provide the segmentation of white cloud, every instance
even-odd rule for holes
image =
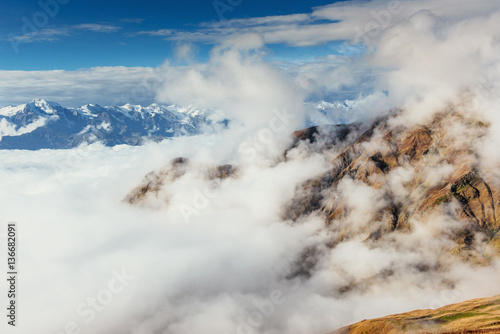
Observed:
[[[122,67],[98,67],[73,71],[56,70],[50,71],[0,71],[1,81],[0,105],[15,104],[20,104],[28,102],[35,98],[43,98],[60,103],[63,107],[78,107],[90,103],[95,103],[103,105],[112,105],[128,103],[148,105],[154,102],[154,89],[164,79],[152,68],[136,67],[132,68]]]
[[[188,105],[192,104],[206,107],[224,112],[229,118],[250,127],[268,126],[275,110],[280,112],[285,111],[294,116],[289,119],[286,129],[290,131],[303,122],[304,117],[303,102],[305,97],[301,91],[294,86],[282,72],[264,63],[260,54],[262,41],[257,34],[249,34],[236,39],[229,40],[212,50],[212,57],[208,64],[182,68],[165,65],[160,70],[165,74],[165,83],[158,91],[157,98],[159,102],[171,102],[182,105]]]
[[[194,45],[189,43],[182,43],[177,46],[175,51],[176,55],[176,57],[180,60],[191,62],[195,61],[194,60],[194,56],[195,52],[196,49]]]
[[[23,134],[32,132],[36,129],[45,125],[47,121],[47,117],[46,119],[41,117],[29,124],[24,127],[19,128],[15,125],[10,123],[5,119],[0,119],[0,142],[3,136],[19,136]]]
[[[19,312],[31,320],[22,326],[20,333],[63,331],[67,323],[74,322],[86,333],[150,333],[163,330],[173,334],[226,332],[231,334],[252,331],[265,334],[292,333],[323,333],[355,321],[416,308],[427,308],[442,299],[443,279],[456,281],[457,287],[445,303],[500,292],[494,282],[500,271],[499,264],[478,270],[459,263],[437,273],[422,273],[410,269],[422,261],[433,263],[447,241],[436,237],[443,230],[448,230],[453,222],[434,220],[431,228],[417,223],[413,232],[394,236],[395,240],[383,247],[374,247],[357,238],[341,243],[338,247],[321,249],[331,238],[322,218],[312,216],[299,223],[281,221],[281,206],[293,197],[295,186],[330,167],[329,158],[315,155],[302,156],[284,163],[241,164],[238,177],[219,190],[189,222],[184,221],[178,210],[179,204],[192,202],[194,191],[210,185],[203,178],[205,167],[226,162],[231,159],[238,164],[233,152],[239,141],[232,132],[220,135],[183,138],[137,147],[119,146],[111,149],[96,144],[71,150],[0,151],[2,188],[0,199],[4,205],[2,215],[6,221],[17,221],[20,233],[22,279]],[[151,169],[159,169],[176,156],[188,156],[195,168],[165,189],[172,197],[157,210],[130,206],[120,201]],[[377,191],[361,185],[346,184],[343,188],[357,212],[349,218],[361,223],[381,199]],[[308,280],[285,280],[302,250],[316,247],[321,250],[313,257],[320,262]],[[122,272],[134,277],[121,292],[114,294],[109,302],[100,294],[108,287],[114,271]],[[335,291],[354,282],[362,287],[342,296]],[[385,269],[394,270],[393,276],[378,280],[376,275]],[[92,301],[96,304],[95,318],[88,317]],[[77,311],[83,302],[86,313]]]

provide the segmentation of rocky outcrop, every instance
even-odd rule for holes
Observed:
[[[350,137],[355,136],[357,131],[358,131],[362,128],[362,124],[356,123],[350,124],[337,124],[317,126],[295,131],[293,134],[293,142],[290,148],[285,151],[285,155],[290,150],[298,146],[302,143],[306,142],[310,144],[316,144],[317,149],[325,150],[349,141]]]
[[[429,216],[438,212],[463,222],[463,229],[454,232],[452,237],[458,246],[452,253],[461,254],[470,258],[472,253],[479,264],[493,254],[498,254],[500,189],[496,188],[477,168],[478,159],[475,153],[474,141],[486,134],[487,124],[454,112],[438,114],[430,124],[409,128],[402,126],[389,126],[386,119],[377,120],[369,129],[358,133],[358,138],[332,160],[330,170],[321,175],[298,186],[295,197],[283,211],[283,218],[298,221],[312,213],[322,215],[330,229],[342,229],[339,237],[343,240],[365,232],[369,240],[374,241],[395,231],[412,230],[411,221],[430,221]],[[341,184],[347,181],[371,188],[381,194],[380,205],[369,223],[365,222],[360,232],[358,224],[345,224],[354,210],[343,195]],[[490,243],[489,250],[480,254],[474,248],[478,232]],[[310,141],[309,130],[300,131],[300,137]],[[464,143],[457,143],[457,138],[462,138]],[[332,247],[340,240],[332,240]],[[465,133],[457,134],[462,128]],[[356,225],[356,231],[349,225]]]
[[[140,204],[146,201],[149,196],[156,196],[165,183],[173,181],[185,174],[188,163],[188,160],[185,158],[180,157],[173,160],[170,165],[157,172],[151,172],[146,175],[143,181],[143,183],[134,189],[125,197],[124,201],[128,202],[131,204]]]
[[[188,159],[183,157],[178,157],[170,162],[170,164],[166,167],[157,172],[151,172],[146,175],[141,185],[132,190],[123,200],[134,205],[141,205],[147,203],[151,196],[157,198],[161,189],[184,175],[189,169],[191,167]],[[205,178],[208,180],[223,180],[235,176],[237,170],[233,165],[228,164],[206,169]],[[168,198],[164,198],[164,202],[168,202]]]

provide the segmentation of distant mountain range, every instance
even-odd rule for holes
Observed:
[[[199,134],[208,126],[213,125],[214,121],[210,117],[207,111],[189,107],[180,107],[175,105],[165,106],[154,104],[147,107],[136,105],[110,106],[105,107],[95,104],[90,104],[77,108],[66,108],[54,102],[50,102],[42,99],[36,99],[28,103],[17,106],[8,106],[0,109],[0,149],[23,149],[34,150],[47,148],[54,149],[62,149],[75,147],[84,142],[91,142],[100,141],[109,146],[122,144],[139,145],[146,140],[156,141],[170,137]]]
[[[43,99],[35,99],[28,103],[16,106],[7,106],[0,109],[0,149],[23,149],[27,150],[50,149],[66,149],[75,147],[83,143],[101,142],[107,146],[111,146],[123,144],[132,145],[140,145],[148,140],[159,141],[165,138],[200,134],[207,131],[227,126],[229,121],[224,119],[210,110],[197,108],[191,106],[185,107],[174,105],[167,106],[155,104],[145,107],[138,105],[126,104],[122,106],[101,106],[97,104],[88,104],[78,108],[66,108],[54,102],[47,101]],[[306,115],[305,121],[307,126],[346,122],[344,116],[348,115],[352,107],[349,100],[342,102],[308,102],[311,112]]]

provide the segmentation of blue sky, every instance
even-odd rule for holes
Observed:
[[[465,0],[360,0],[344,1],[324,0],[298,1],[240,0],[199,0],[172,1],[146,0],[139,2],[80,0],[0,0],[0,106],[25,103],[38,97],[58,102],[67,107],[77,107],[87,103],[110,105],[129,103],[146,105],[158,101],[158,93],[166,80],[189,73],[209,81],[223,80],[215,74],[236,72],[229,64],[221,64],[221,54],[229,50],[240,56],[239,61],[251,59],[245,56],[249,49],[255,51],[251,60],[263,63],[271,69],[279,69],[288,81],[297,83],[309,98],[326,101],[352,99],[376,90],[390,93],[386,82],[378,79],[383,72],[399,65],[412,40],[407,38],[399,49],[387,44],[403,32],[412,37],[407,31],[415,24],[416,30],[425,28],[431,22],[460,20],[468,16],[487,17],[498,10],[498,0],[477,0],[473,3]],[[414,50],[424,54],[433,54],[437,51],[425,44]],[[213,1],[224,7],[232,9],[224,12],[222,21]],[[180,83],[177,79],[169,83],[175,88]],[[393,51],[395,57],[390,61],[385,60]],[[374,56],[381,53],[385,56],[378,59]],[[420,62],[423,56],[411,60]]]
[[[208,51],[227,34],[236,32],[242,27],[249,27],[248,20],[252,18],[278,16],[289,17],[293,14],[310,14],[315,7],[327,5],[339,1],[327,0],[282,0],[278,1],[260,0],[187,0],[180,1],[150,0],[139,1],[51,0],[27,0],[21,1],[3,0],[0,21],[0,70],[49,70],[58,69],[71,70],[101,66],[145,66],[156,67],[167,59],[173,64],[181,64],[191,61],[203,61],[208,58]],[[305,46],[277,40],[266,44],[270,57],[292,61],[337,53],[338,41],[321,41]],[[297,17],[292,20],[294,25],[335,22],[334,21]],[[252,29],[263,24],[250,24]]]

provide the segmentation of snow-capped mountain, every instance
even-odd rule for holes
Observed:
[[[102,141],[106,146],[112,146],[120,144],[139,145],[147,139],[152,140],[159,140],[169,137],[199,134],[205,127],[215,124],[207,111],[189,107],[182,108],[176,105],[162,106],[155,104],[145,107],[137,105],[109,106],[104,107],[96,104],[90,104],[77,108],[66,108],[54,102],[50,102],[42,99],[36,99],[26,104],[15,106],[8,106],[0,109],[0,149],[28,149],[33,150],[47,148],[61,149],[74,147],[84,142]]]

